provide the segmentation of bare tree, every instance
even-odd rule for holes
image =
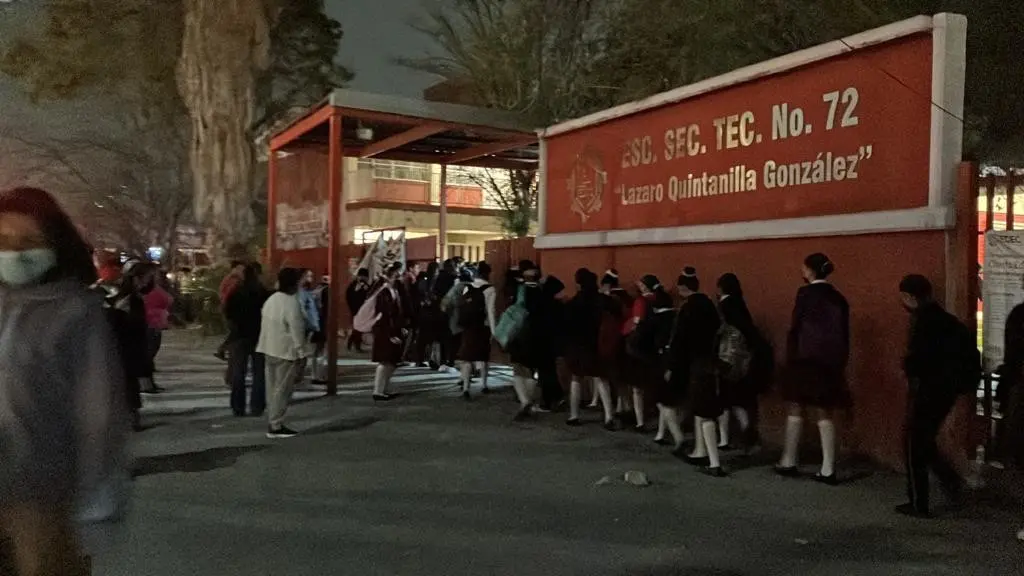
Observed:
[[[140,254],[151,246],[161,246],[173,257],[176,251],[177,228],[189,215],[192,199],[183,128],[139,115],[124,115],[122,130],[102,134],[82,133],[66,137],[32,138],[11,134],[5,136],[6,141],[14,144],[12,156],[19,166],[17,185],[36,185],[44,187],[61,196],[97,241],[109,243]]]
[[[439,55],[399,61],[408,67],[440,76],[451,82],[467,86],[473,104],[521,113],[540,126],[575,116],[582,110],[593,107],[600,91],[589,83],[590,68],[601,48],[599,41],[599,0],[455,0],[452,4],[428,8],[423,19],[412,24],[413,28],[435,41]],[[536,212],[537,180],[534,170],[474,171],[474,179],[502,206],[502,221],[507,234],[526,236]]]

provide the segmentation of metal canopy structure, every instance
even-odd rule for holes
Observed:
[[[447,188],[446,183],[447,165],[530,170],[538,169],[541,155],[536,131],[521,117],[509,112],[341,89],[335,91],[319,105],[272,136],[270,142],[268,190],[268,225],[267,260],[274,263],[277,194],[276,183],[278,153],[303,148],[328,150],[328,225],[329,229],[328,272],[332,282],[327,326],[328,376],[328,395],[337,394],[337,337],[343,290],[340,282],[344,274],[339,239],[344,228],[343,165],[345,157],[372,158],[441,165],[441,189],[439,205],[439,232],[440,252],[443,257],[446,238]]]

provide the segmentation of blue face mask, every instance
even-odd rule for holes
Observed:
[[[57,265],[56,253],[52,249],[42,248],[22,251],[0,251],[0,283],[9,287],[21,287],[38,282],[52,269]]]

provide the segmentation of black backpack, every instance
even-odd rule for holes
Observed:
[[[489,288],[490,284],[484,284],[480,286],[475,286],[470,283],[464,290],[459,300],[458,313],[458,320],[459,326],[465,329],[477,327],[484,325],[487,320],[487,310],[486,305],[485,290]]]
[[[982,365],[982,357],[977,345],[976,335],[962,322],[951,314],[947,314],[950,325],[951,336],[950,341],[952,349],[947,356],[950,363],[949,369],[955,380],[956,393],[964,395],[976,395],[983,374]]]
[[[632,356],[639,359],[650,359],[659,356],[670,344],[672,339],[676,313],[674,309],[664,309],[656,311],[649,307],[647,312],[633,331],[627,337],[626,342],[627,352]]]

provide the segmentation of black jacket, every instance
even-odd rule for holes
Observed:
[[[959,332],[961,328],[958,320],[935,302],[924,305],[914,312],[911,318],[907,352],[904,361],[904,371],[911,386],[911,395],[917,401],[926,401],[939,398],[949,398],[957,395],[957,377],[960,372],[957,362],[959,355]]]
[[[806,362],[839,369],[845,368],[848,360],[850,347],[849,306],[842,294],[831,284],[821,282],[803,286],[798,290],[788,339],[787,356],[790,362]]]
[[[261,287],[247,287],[243,286],[233,292],[225,304],[225,315],[232,327],[232,337],[243,338],[248,340],[257,341],[260,335],[262,308],[270,294]]]
[[[716,343],[720,320],[717,308],[708,296],[702,293],[695,293],[686,298],[678,312],[671,342],[669,348],[669,365],[673,373],[687,374],[692,363],[699,359],[711,359],[717,357]]]
[[[349,285],[346,291],[346,301],[352,315],[355,316],[363,305],[368,297],[369,293],[369,285],[354,279]]]

